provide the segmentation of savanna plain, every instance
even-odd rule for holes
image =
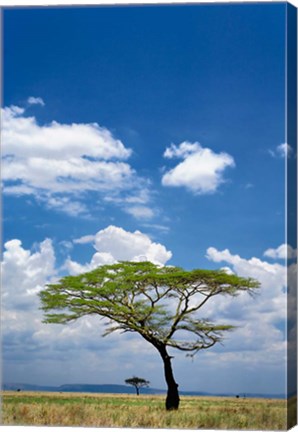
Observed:
[[[166,411],[164,407],[164,396],[156,395],[143,395],[137,396],[131,395],[71,393],[24,392],[5,391],[1,393],[2,404],[1,415],[1,425],[67,426],[156,428],[201,429],[235,429],[286,430],[286,401],[279,399],[265,399],[222,397],[202,397],[182,396],[179,411]]]

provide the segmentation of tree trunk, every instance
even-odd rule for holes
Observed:
[[[168,387],[166,401],[166,410],[177,410],[179,406],[179,401],[180,401],[178,389],[178,385],[175,381],[173,374],[171,362],[171,358],[168,354],[165,346],[160,346],[158,350],[163,360],[164,366],[165,379]]]
[[[138,387],[134,387],[136,388],[136,393],[138,397],[139,395],[139,388]]]

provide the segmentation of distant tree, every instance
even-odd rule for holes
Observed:
[[[255,280],[216,270],[197,270],[187,271],[177,267],[167,266],[161,267],[148,262],[124,262],[115,264],[101,266],[90,272],[74,276],[63,277],[58,283],[48,285],[39,293],[45,315],[44,322],[64,324],[87,315],[98,315],[107,319],[106,324],[108,326],[104,336],[118,330],[125,332],[136,332],[156,349],[162,358],[167,386],[166,410],[178,409],[179,403],[178,385],[174,378],[171,361],[173,357],[169,355],[168,348],[174,348],[192,355],[201,350],[210,348],[223,339],[224,333],[235,328],[231,325],[215,323],[197,314],[209,300],[218,295],[234,297],[242,291],[253,293],[260,284]]]
[[[140,391],[140,388],[148,387],[150,383],[150,382],[142,378],[141,378],[134,376],[131,378],[129,378],[125,380],[125,383],[130,385],[134,386],[136,390],[136,394],[139,395]]]

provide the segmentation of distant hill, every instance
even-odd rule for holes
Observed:
[[[17,390],[38,391],[53,391],[53,392],[57,391],[57,388],[59,387],[49,386],[42,386],[34,385],[23,383],[3,383],[1,387],[2,390]]]
[[[67,384],[59,387],[59,391],[70,392],[76,392],[99,393],[108,393],[123,394],[121,393],[128,394],[135,394],[136,392],[134,388],[135,387],[123,385],[105,384],[101,385],[83,384]],[[148,394],[162,394],[166,392],[158,389],[151,388],[142,388],[139,393]]]
[[[6,390],[17,391],[17,390],[30,391],[65,392],[92,393],[103,393],[126,394],[135,394],[135,390],[132,386],[109,384],[66,384],[59,386],[49,386],[35,385],[23,383],[2,383],[2,390]],[[237,395],[230,393],[213,393],[189,391],[180,391],[180,395],[189,396],[211,396],[230,397],[234,397]],[[285,394],[270,394],[248,393],[239,393],[239,397],[256,398],[285,399]],[[166,390],[157,389],[148,387],[141,389],[141,394],[148,394],[152,395],[165,394]]]
[[[24,383],[5,383],[1,386],[3,390],[10,390],[15,391],[19,390],[28,391],[38,391],[61,392],[69,392],[92,393],[100,393],[131,394],[135,394],[136,392],[133,386],[106,384],[66,384],[59,386],[49,386],[35,385]],[[152,388],[143,388],[140,393],[147,394],[162,394],[166,391]]]

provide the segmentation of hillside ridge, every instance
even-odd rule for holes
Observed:
[[[60,392],[98,393],[135,394],[135,389],[131,386],[116,384],[87,384],[83,383],[65,384],[58,386],[37,385],[25,383],[4,383],[0,386],[2,390],[10,391],[37,391]],[[251,398],[260,398],[283,399],[287,396],[284,394],[272,394],[250,393],[241,393],[237,394],[233,393],[216,393],[180,390],[180,395],[189,396],[208,396],[235,397],[237,396]],[[147,387],[149,388],[142,388],[140,393],[146,395],[166,394],[166,390],[153,388]]]

